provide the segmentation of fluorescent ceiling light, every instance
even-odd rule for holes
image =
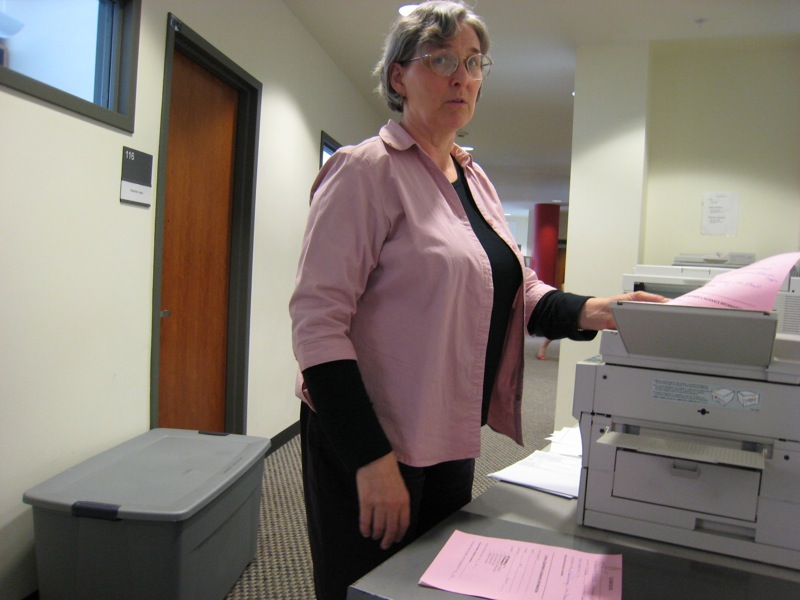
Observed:
[[[403,16],[408,16],[413,10],[417,8],[418,4],[408,4],[401,6],[398,10],[398,12]]]

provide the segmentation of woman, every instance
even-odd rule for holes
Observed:
[[[480,427],[486,423],[522,444],[520,408],[524,331],[552,338],[592,339],[597,329],[613,326],[608,299],[588,298],[554,290],[525,268],[494,188],[470,155],[454,144],[457,132],[469,123],[490,65],[488,33],[483,21],[458,1],[426,2],[394,24],[375,72],[380,75],[379,90],[400,119],[383,127],[378,136],[336,152],[324,166],[312,188],[311,208],[290,310],[293,321],[293,345],[301,371],[303,476],[317,598],[345,598],[347,586],[413,539],[471,500],[474,460],[480,451]]]
[[[537,359],[542,360],[546,360],[546,355],[547,349],[550,344],[552,340],[548,338],[544,338],[537,351],[536,355]]]

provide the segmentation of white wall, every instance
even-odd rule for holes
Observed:
[[[36,589],[31,509],[20,501],[25,490],[93,455],[149,429],[151,321],[155,206],[149,209],[119,204],[119,181],[123,145],[158,156],[167,12],[174,15],[264,84],[258,164],[249,382],[248,434],[274,436],[298,420],[298,401],[292,396],[296,365],[291,351],[288,306],[307,210],[309,188],[318,167],[320,129],[346,144],[375,133],[382,121],[279,0],[239,0],[235,10],[216,0],[150,0],[143,3],[137,94],[136,132],[131,136],[0,87],[0,271],[4,275],[0,295],[0,338],[3,344],[0,365],[0,455],[3,459],[0,504],[0,598],[22,599]]]
[[[638,47],[586,47],[578,51],[566,282],[565,290],[602,296],[621,292],[621,276],[638,263],[669,264],[679,252],[747,251],[762,258],[800,248],[800,56],[799,38],[670,42]],[[725,192],[739,194],[739,226],[736,236],[701,236],[700,209],[705,192]],[[597,353],[598,343],[563,342],[561,349],[556,412],[556,427],[574,423],[571,414],[575,363]]]
[[[517,214],[505,215],[515,240],[521,247],[522,254],[525,256],[531,256],[531,239],[529,235],[529,215],[525,214],[521,215]]]

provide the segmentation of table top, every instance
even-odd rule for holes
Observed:
[[[413,600],[440,600],[472,597],[420,586],[418,580],[456,529],[472,534],[511,539],[569,548],[586,552],[623,555],[623,600],[693,599],[760,600],[800,598],[800,571],[792,570],[640,538],[585,527],[577,524],[575,518],[577,502],[511,484],[499,482],[465,507],[352,585],[347,596],[348,600],[371,598]]]

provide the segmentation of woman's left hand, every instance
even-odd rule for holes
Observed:
[[[380,547],[385,550],[395,543],[400,542],[405,535],[410,523],[410,497],[394,454],[390,453],[358,469],[356,479],[359,501],[359,526],[362,536],[380,540]]]
[[[610,308],[612,304],[619,301],[630,301],[664,303],[669,300],[661,295],[640,291],[636,291],[605,298],[591,298],[584,304],[579,317],[579,329],[591,330],[616,329],[616,323]]]

